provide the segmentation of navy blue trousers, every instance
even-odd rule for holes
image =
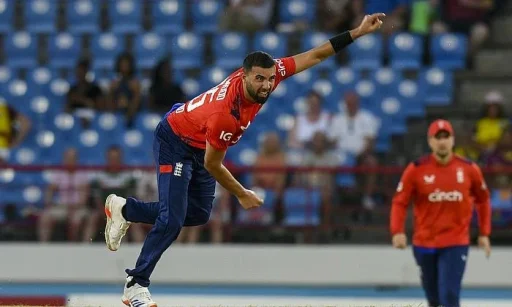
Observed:
[[[167,121],[163,119],[156,128],[153,149],[157,172],[159,202],[142,202],[132,198],[127,198],[125,217],[130,222],[153,224],[152,228],[145,240],[134,269],[127,269],[126,273],[134,278],[139,285],[147,287],[150,283],[150,277],[157,263],[162,255],[177,238],[183,226],[199,226],[207,223],[211,213],[215,190],[216,180],[204,169],[204,151],[190,146],[181,140],[172,130]]]
[[[468,246],[455,246],[445,248],[435,249],[419,247],[413,247],[414,255],[416,262],[421,270],[421,281],[429,306],[430,307],[436,307],[440,306],[447,307],[460,307],[460,298],[461,286],[467,260],[468,252]]]

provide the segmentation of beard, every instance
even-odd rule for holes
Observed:
[[[450,151],[446,149],[440,149],[435,152],[435,153],[439,158],[444,159],[450,155]]]
[[[247,83],[247,91],[253,100],[259,104],[261,104],[263,105],[268,99],[270,95],[270,92],[264,97],[259,96],[257,92]]]

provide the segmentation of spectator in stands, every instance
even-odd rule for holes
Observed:
[[[87,202],[89,195],[89,177],[87,173],[76,169],[78,158],[78,154],[77,150],[73,148],[69,148],[64,153],[63,165],[68,169],[52,172],[50,176],[50,183],[46,189],[45,198],[45,207],[38,221],[38,237],[41,242],[51,241],[52,231],[56,221],[67,221],[68,225],[68,236],[71,241],[77,241],[83,220],[86,218],[90,211],[87,206]]]
[[[470,44],[469,53],[470,57],[485,41],[489,37],[490,31],[489,23],[491,15],[499,1],[491,0],[435,0],[431,2],[440,13],[440,18],[433,24],[433,30],[435,33],[446,32],[457,32],[469,35]]]
[[[454,149],[454,153],[458,155],[466,158],[478,163],[480,160],[480,149],[474,139],[472,134],[465,130],[458,133],[457,137],[457,141]]]
[[[254,32],[261,31],[268,28],[273,14],[274,0],[230,0],[229,5],[224,14],[221,15],[219,27],[221,31],[231,31]]]
[[[503,96],[500,92],[492,91],[486,95],[481,117],[476,124],[475,139],[483,152],[484,153],[492,152],[495,148],[509,122],[506,117],[505,113]]]
[[[110,105],[109,109],[113,111],[120,111],[126,113],[127,126],[130,127],[133,125],[135,116],[139,109],[141,104],[141,85],[139,81],[135,76],[136,72],[135,59],[130,53],[125,52],[118,56],[115,66],[115,71],[119,76],[111,82],[110,89],[110,97],[109,101]]]
[[[493,226],[508,226],[512,221],[512,185],[509,176],[505,175],[500,175],[495,178],[495,188],[491,192],[492,219]]]
[[[104,218],[104,201],[109,194],[125,195],[131,193],[136,190],[136,180],[131,171],[123,170],[122,168],[124,163],[122,157],[122,151],[120,147],[116,146],[110,146],[106,152],[107,158],[107,163],[105,171],[99,172],[91,182],[91,189],[93,193],[93,210],[88,218],[84,236],[86,240],[90,241],[94,240],[97,234],[98,226],[98,222]],[[144,238],[140,229],[138,224],[134,224],[136,230],[132,231],[130,226],[130,234],[135,242],[142,242]]]
[[[311,141],[315,132],[320,131],[326,133],[329,129],[331,122],[331,114],[322,109],[323,101],[323,97],[317,92],[311,91],[306,98],[306,113],[297,115],[293,127],[290,131],[288,142],[288,147],[295,149],[303,149],[305,144]]]
[[[301,165],[305,167],[322,168],[337,167],[340,163],[338,156],[332,151],[329,148],[330,143],[327,136],[324,132],[317,131],[308,145]],[[328,222],[329,212],[329,206],[333,201],[332,197],[335,177],[334,173],[319,170],[317,171],[312,171],[299,175],[304,179],[300,180],[308,187],[320,190],[322,195],[322,202],[324,210],[324,221]]]
[[[172,71],[170,59],[164,59],[158,63],[153,72],[152,84],[149,90],[148,105],[150,110],[163,114],[170,110],[173,105],[177,102],[184,102],[186,98],[184,93],[179,85],[173,82],[172,77]]]
[[[277,133],[273,132],[268,132],[265,136],[260,146],[259,152],[253,165],[255,168],[270,167],[280,168],[286,166],[286,156],[281,146],[281,142]],[[267,172],[259,171],[252,174],[252,186],[267,189],[271,189],[279,197],[282,193],[285,186],[286,178],[286,173],[282,172]]]
[[[192,227],[184,227],[177,238],[177,242],[193,244],[199,241],[201,233],[204,229],[209,228],[210,232],[210,243],[219,244],[223,242],[223,226],[230,220],[230,210],[229,203],[230,195],[221,185],[217,183],[216,188],[212,211],[209,222],[205,225]]]
[[[317,5],[318,29],[321,31],[337,33],[342,32],[348,29],[356,27],[364,17],[364,10],[357,6],[363,3],[359,1],[343,0],[318,0]]]
[[[26,137],[31,128],[32,124],[29,118],[17,111],[2,98],[0,96],[0,163],[5,160],[6,160],[9,155],[9,149],[18,147]]]
[[[489,166],[499,167],[500,166],[512,166],[512,126],[509,126],[502,134],[500,139],[495,148],[491,153],[486,156],[486,164]]]
[[[67,94],[67,99],[65,107],[65,111],[71,113],[75,113],[83,120],[83,124],[88,124],[94,115],[94,110],[99,110],[104,109],[104,103],[102,90],[96,83],[92,82],[87,79],[87,74],[90,68],[90,64],[88,60],[82,59],[77,64],[75,68],[75,74],[76,82],[69,90]]]
[[[345,111],[335,116],[329,130],[329,137],[337,146],[339,150],[357,157],[357,164],[369,167],[375,166],[378,164],[376,156],[374,154],[374,145],[380,124],[380,119],[375,116],[370,112],[359,107],[359,96],[354,92],[347,92],[344,97],[345,107]],[[370,174],[365,176],[365,186],[363,194],[363,207],[366,209],[371,209],[376,205],[373,196],[376,190],[376,174]]]

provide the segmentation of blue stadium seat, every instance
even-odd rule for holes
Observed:
[[[185,0],[157,0],[151,2],[152,8],[152,13],[153,31],[163,34],[178,34],[185,31],[186,5]]]
[[[9,67],[5,66],[0,66],[0,94],[1,92],[0,96],[3,96],[3,94],[6,90],[7,92],[7,84],[13,79],[14,75],[14,73]]]
[[[272,190],[266,189],[265,190],[255,189],[255,192],[264,200],[263,205],[255,209],[251,210],[238,210],[237,215],[236,221],[238,224],[251,225],[269,225],[273,223],[275,218],[274,213],[276,201],[276,195]]]
[[[370,70],[380,68],[383,55],[383,40],[381,36],[377,34],[370,34],[359,38],[353,43],[348,47],[348,51],[350,59],[350,66],[356,69],[366,69]]]
[[[67,113],[58,113],[53,119],[50,123],[50,128],[55,134],[57,139],[62,140],[65,142],[70,144],[78,139],[79,135],[81,131],[80,121],[77,117]]]
[[[93,119],[91,123],[91,128],[105,136],[112,136],[112,137],[105,141],[110,144],[115,144],[119,143],[115,140],[125,132],[125,118],[123,114],[116,114],[108,112],[104,112],[102,113],[98,113]]]
[[[69,90],[70,86],[69,81],[59,78],[54,78],[50,83],[49,87],[43,90],[43,94],[48,97],[51,102],[53,108],[60,108],[62,111],[66,102],[66,96]]]
[[[109,17],[111,25],[111,32],[118,34],[130,34],[139,33],[142,28],[142,14],[143,12],[142,1],[134,0],[118,0],[116,1],[108,2],[108,7]]]
[[[35,68],[28,70],[27,74],[25,78],[27,84],[27,88],[36,93],[41,93],[44,89],[48,87],[52,79],[56,77],[53,71],[46,67],[35,67]]]
[[[50,108],[50,100],[45,96],[40,96],[36,96],[30,99],[30,106],[28,112],[24,113],[32,120],[32,123],[34,130],[38,131],[47,127],[47,119],[52,118],[55,113],[55,108]]]
[[[0,33],[7,33],[11,31],[12,31],[14,19],[14,10],[15,2],[10,0],[0,0]]]
[[[25,2],[25,16],[26,28],[29,32],[34,33],[51,33],[55,31],[56,27],[55,23],[57,19],[57,8],[58,2],[51,0],[29,0]]]
[[[96,5],[92,0],[69,0],[67,4],[67,16],[68,30],[73,33],[79,34],[96,33],[99,31],[100,13],[100,5]]]
[[[355,87],[355,91],[359,97],[360,101],[362,107],[367,108],[371,108],[375,107],[377,97],[379,96],[377,90],[375,83],[370,80],[362,79],[357,82]]]
[[[79,162],[86,165],[101,165],[105,164],[105,153],[107,149],[108,145],[107,140],[108,136],[101,135],[99,132],[93,129],[81,131],[77,139],[74,140],[72,144],[80,153]]]
[[[137,58],[137,66],[142,69],[148,69],[153,68],[160,59],[164,57],[167,53],[167,44],[164,38],[158,34],[149,32],[142,34],[137,36],[135,40],[135,55]]]
[[[436,106],[444,105],[448,105],[452,102],[453,94],[453,73],[447,70],[445,71],[444,70],[434,67],[421,72],[419,77],[418,84],[423,93],[426,104]]]
[[[2,94],[6,100],[9,105],[14,106],[15,109],[23,113],[27,112],[29,108],[29,104],[25,102],[30,98],[29,91],[30,90],[27,86],[27,84],[24,80],[18,79],[12,79],[7,85],[7,91]]]
[[[217,67],[213,67],[201,70],[200,81],[200,87],[205,90],[213,87],[217,85],[221,82],[228,76],[230,72],[224,69]]]
[[[144,134],[141,131],[133,129],[135,130],[129,130],[121,134],[122,140],[121,146],[123,151],[123,156],[124,162],[130,165],[143,165],[145,166],[153,164],[153,155],[152,146],[147,146],[150,144],[144,144],[145,142]]]
[[[184,92],[187,100],[193,99],[195,97],[201,93],[204,89],[202,88],[201,87],[199,82],[194,78],[186,78],[182,81],[181,85]]]
[[[322,32],[308,32],[302,35],[301,46],[301,51],[306,51],[313,48],[318,46],[326,42],[331,36],[329,34]],[[331,68],[336,66],[334,57],[330,57],[315,66],[316,69],[321,68]]]
[[[206,33],[204,32],[212,33],[217,32],[219,19],[224,10],[225,6],[225,1],[217,0],[196,0],[194,5],[191,6],[191,15],[193,26],[194,31],[201,33]]]
[[[391,35],[389,42],[389,47],[390,63],[392,68],[401,70],[406,69],[420,69],[422,65],[422,61],[424,46],[424,42],[421,36],[409,33],[404,33],[402,32]]]
[[[398,85],[396,93],[400,100],[404,102],[405,112],[408,117],[423,117],[425,114],[425,102],[420,90],[419,90],[417,82],[412,80],[403,80]]]
[[[324,106],[327,111],[332,112],[338,112],[338,103],[340,99],[340,91],[338,87],[334,86],[330,79],[321,79],[317,79],[312,85],[312,89],[319,93],[323,98],[325,103]]]
[[[37,162],[38,152],[33,148],[26,146],[28,147],[19,147],[12,150],[11,149],[10,155],[8,161],[9,164],[24,165],[30,165],[37,164]]]
[[[7,35],[5,43],[5,50],[7,57],[7,65],[13,68],[30,68],[36,66],[37,62],[38,54],[38,48],[37,39],[35,35],[27,32],[12,32]]]
[[[63,68],[70,69],[74,67],[77,61],[81,54],[82,46],[80,37],[76,37],[68,33],[59,33],[50,37],[49,44],[49,51],[50,66],[56,68]]]
[[[308,23],[312,23],[314,21],[316,9],[316,0],[280,0],[278,9],[279,15],[279,22],[282,23],[288,24],[300,21]]]
[[[321,206],[321,196],[319,190],[310,190],[302,188],[287,188],[284,192],[283,198],[284,212],[284,225],[289,226],[315,226],[320,224],[321,220],[320,208]]]
[[[92,38],[91,50],[93,61],[92,65],[94,69],[108,69],[113,70],[116,57],[124,50],[124,40],[120,38],[112,33],[107,32],[96,35]]]
[[[58,165],[62,163],[64,148],[66,142],[58,138],[54,132],[50,130],[40,130],[36,135],[36,147],[40,157],[41,164],[46,165]]]
[[[289,99],[293,99],[297,97],[305,95],[311,91],[311,85],[314,81],[318,79],[318,70],[313,69],[309,69],[301,72],[302,73],[297,74],[286,80],[286,84],[294,89],[294,91],[290,91],[288,92],[295,95]]]
[[[403,79],[401,71],[394,70],[386,67],[384,67],[374,70],[371,74],[371,79],[376,86],[376,90],[379,96],[384,96],[391,95],[395,93],[398,85]]]
[[[286,34],[271,32],[258,32],[254,37],[253,45],[253,49],[256,50],[267,52],[275,58],[279,58],[287,56],[288,44],[288,38]]]
[[[204,62],[204,41],[203,37],[195,33],[189,32],[185,32],[171,38],[170,49],[172,56],[172,66],[176,69],[183,69],[198,68],[202,66]]]
[[[407,131],[406,120],[406,108],[403,101],[396,97],[392,96],[386,96],[381,99],[378,104],[379,108],[375,110],[372,110],[374,114],[381,118],[385,124],[381,125],[381,130],[389,130],[389,133],[393,135],[399,135],[403,134]]]
[[[228,69],[232,69],[237,68],[242,66],[243,61],[249,50],[248,41],[247,36],[242,33],[227,32],[229,33],[216,34],[213,40],[213,51],[216,65],[222,68]]]
[[[463,69],[466,65],[466,60],[468,49],[468,37],[462,34],[448,33],[444,34],[440,34],[432,36],[430,44],[431,44],[430,50],[433,61],[433,65],[442,69],[450,70]]]

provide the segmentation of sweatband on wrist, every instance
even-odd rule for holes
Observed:
[[[335,52],[336,53],[337,53],[353,42],[353,40],[351,36],[349,31],[346,31],[342,33],[335,36],[330,39],[329,40]]]

